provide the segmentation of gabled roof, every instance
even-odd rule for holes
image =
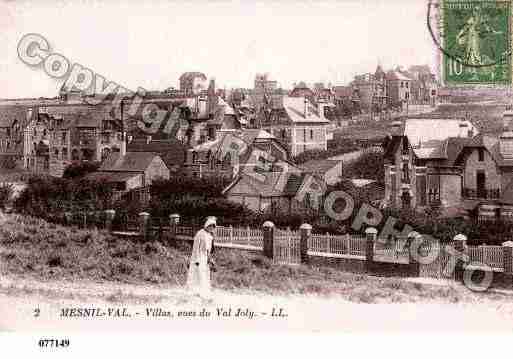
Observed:
[[[103,163],[98,171],[111,172],[141,172],[145,171],[154,159],[159,156],[157,154],[150,152],[127,152],[123,157],[118,153],[111,153]]]
[[[225,194],[233,190],[237,192],[237,187],[242,188],[249,188],[251,192],[249,193],[242,193],[234,192],[234,194],[243,194],[266,197],[294,196],[300,189],[306,176],[305,174],[289,173],[286,182],[284,181],[282,176],[287,176],[288,175],[277,171],[275,172],[267,172],[263,173],[265,180],[261,181],[248,175],[243,173],[236,178],[223,192]]]
[[[148,152],[157,153],[162,159],[168,168],[171,169],[175,167],[181,167],[185,160],[186,153],[188,146],[183,144],[176,139],[172,138],[164,140],[153,140],[149,142],[145,139],[133,139],[127,146],[127,152]]]
[[[283,106],[291,122],[296,123],[329,123],[329,121],[325,119],[319,117],[317,110],[305,97],[297,97],[283,96]],[[305,116],[305,100],[307,104],[307,116]]]

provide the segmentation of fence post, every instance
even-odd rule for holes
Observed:
[[[148,230],[148,226],[149,218],[150,214],[146,212],[143,212],[139,213],[139,232],[142,237],[143,241],[147,239]]]
[[[509,286],[513,284],[513,241],[508,241],[503,243],[502,242],[503,256],[503,261],[504,275],[506,283],[505,284],[509,285]]]
[[[105,211],[106,218],[105,221],[105,228],[108,232],[112,232],[112,223],[115,216],[116,211],[112,209],[110,209]]]
[[[301,263],[306,264],[309,262],[308,251],[308,243],[310,239],[311,235],[312,227],[310,224],[304,223],[300,226],[300,255]]]
[[[456,252],[460,254],[462,253],[468,255],[466,245],[467,237],[462,234],[457,234],[453,239],[453,246]],[[463,281],[464,267],[465,261],[458,257],[457,256],[454,271],[454,276],[455,280],[459,281]]]
[[[371,271],[371,267],[373,260],[374,249],[374,245],[377,235],[377,231],[374,227],[370,227],[365,230],[366,238],[366,261],[365,263],[366,269],[369,273]]]
[[[170,230],[171,238],[175,240],[176,239],[177,231],[177,227],[180,219],[180,215],[175,213],[176,214],[173,214],[169,215]]]
[[[263,250],[264,256],[268,258],[273,259],[274,241],[274,225],[271,221],[266,221],[263,225]]]
[[[420,263],[417,259],[420,254],[418,253],[419,249],[419,244],[422,243],[422,235],[415,231],[413,231],[408,234],[407,238],[407,242],[408,260],[409,265],[412,266],[415,276],[419,277],[420,273]]]

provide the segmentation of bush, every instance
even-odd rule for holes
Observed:
[[[112,192],[110,187],[104,183],[84,180],[71,180],[67,179],[41,176],[34,176],[29,179],[27,185],[14,202],[14,207],[18,212],[28,214],[37,217],[47,219],[59,217],[66,211],[92,211],[100,209],[107,209],[110,205],[111,196]]]
[[[384,184],[385,173],[384,170],[384,158],[383,153],[379,152],[367,152],[361,155],[358,159],[351,162],[344,166],[344,176],[347,178],[361,178],[377,180],[376,181],[381,184]]]
[[[82,162],[78,163],[74,163],[66,167],[63,174],[63,178],[70,179],[82,177],[90,173],[94,172],[98,170],[101,164],[100,162]]]

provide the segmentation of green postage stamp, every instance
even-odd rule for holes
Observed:
[[[440,41],[439,46],[442,52],[442,67],[443,79],[446,85],[484,84],[511,85],[511,1],[458,1],[442,0],[440,12],[441,16]]]

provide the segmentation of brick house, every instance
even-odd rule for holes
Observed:
[[[275,96],[271,105],[264,109],[259,114],[259,121],[261,128],[272,134],[281,142],[287,145],[290,156],[296,156],[305,151],[314,149],[323,150],[327,149],[328,130],[329,120],[325,118],[324,106],[320,104],[316,108],[306,97]]]
[[[445,208],[459,207],[463,205],[462,199],[463,195],[465,166],[472,169],[470,161],[467,165],[460,155],[464,149],[469,149],[476,146],[474,135],[477,131],[469,121],[453,119],[408,119],[404,122],[394,122],[391,131],[391,138],[386,147],[384,155],[385,167],[385,193],[384,206],[408,208],[424,208],[428,206],[441,206]]]
[[[113,118],[110,113],[110,108],[100,105],[77,104],[71,105],[63,104],[61,105],[41,107],[38,110],[38,118],[43,119],[48,125],[50,135],[49,142],[49,173],[54,176],[62,176],[65,168],[73,162],[88,161],[104,161],[111,153],[126,152],[126,137],[123,124],[120,119]]]
[[[388,104],[395,107],[399,107],[403,108],[405,103],[409,101],[411,97],[411,87],[413,80],[405,75],[405,74],[396,70],[393,70],[386,73],[386,88],[387,98]]]
[[[22,167],[26,163],[28,163],[29,159],[35,161],[36,155],[37,143],[34,147],[34,141],[30,141],[31,147],[30,149],[26,149],[27,153],[24,152],[26,145],[24,141],[26,124],[29,122],[31,114],[28,113],[25,107],[21,106],[0,106],[0,164],[10,162]]]

